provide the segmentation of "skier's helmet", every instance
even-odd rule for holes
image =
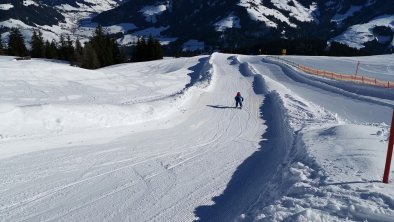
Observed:
[[[240,96],[241,95],[240,92],[237,92],[237,96]]]

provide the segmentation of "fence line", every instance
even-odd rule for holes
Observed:
[[[278,56],[266,56],[269,58],[275,59],[281,62],[296,68],[305,72],[306,73],[323,77],[336,80],[352,82],[360,84],[372,85],[374,86],[386,88],[394,88],[394,82],[388,81],[384,81],[369,77],[368,76],[358,75],[343,74],[324,70],[316,69],[296,63],[292,61],[282,58]]]

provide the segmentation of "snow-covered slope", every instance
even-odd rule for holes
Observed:
[[[108,127],[135,123],[147,118],[155,118],[168,112],[167,105],[163,102],[159,109],[146,102],[167,98],[175,95],[180,92],[190,79],[185,73],[192,72],[187,69],[195,64],[198,58],[174,60],[165,60],[157,62],[114,66],[93,71],[73,67],[65,64],[42,60],[34,60],[23,62],[16,61],[11,57],[3,57],[0,61],[2,73],[2,88],[3,92],[0,98],[2,114],[1,119],[2,124],[0,128],[2,138],[26,136],[48,132],[70,132],[80,128]],[[155,72],[156,67],[160,67],[160,73]],[[49,115],[41,115],[42,111]]]
[[[68,34],[74,39],[79,38],[83,41],[91,36],[94,27],[87,27],[83,21],[88,20],[94,15],[111,9],[117,6],[123,2],[123,0],[107,0],[103,1],[99,0],[58,0],[54,1],[36,0],[21,1],[17,0],[4,0],[5,4],[1,4],[0,9],[0,27],[5,28],[3,38],[6,42],[8,39],[8,28],[13,27],[18,27],[22,32],[27,42],[30,40],[32,33],[34,29],[40,29],[43,33],[43,37],[48,40],[59,39],[60,34]]]
[[[286,56],[286,59],[293,61],[300,64],[319,69],[324,70],[340,73],[346,74],[353,75],[357,72],[358,75],[370,76],[370,77],[379,79],[380,80],[390,81],[394,79],[394,54],[383,55],[358,57],[337,57],[315,56],[306,57],[302,56]],[[334,66],[330,64],[337,64]],[[356,69],[358,64],[358,70]]]
[[[364,48],[368,51],[375,53],[390,52],[393,47],[393,33],[391,25],[394,8],[391,0],[382,0],[378,1],[370,0],[332,0],[328,1],[300,0],[212,0],[202,1],[186,0],[182,1],[164,0],[151,0],[147,1],[137,0],[130,1],[124,0],[59,0],[55,1],[33,0],[26,1],[12,0],[4,0],[0,6],[0,26],[8,27],[17,26],[23,29],[29,39],[33,28],[38,28],[42,30],[46,39],[56,39],[61,33],[70,34],[74,38],[86,39],[92,34],[92,28],[99,23],[107,27],[109,32],[118,38],[118,42],[125,45],[129,44],[139,36],[147,36],[152,35],[160,39],[165,45],[173,41],[178,48],[188,40],[197,40],[203,42],[207,47],[250,46],[264,38],[269,39],[288,38],[314,38],[340,42],[356,48]],[[119,30],[111,27],[126,24],[129,28]],[[1,31],[7,33],[7,28]]]
[[[298,26],[289,20],[293,18],[301,22],[311,22],[315,20],[314,15],[317,10],[317,6],[315,2],[313,2],[309,5],[305,6],[296,1],[286,0],[272,0],[271,2],[274,7],[270,8],[266,7],[264,1],[254,0],[256,1],[241,0],[239,5],[246,8],[251,18],[255,20],[264,22],[268,27],[278,28],[278,24],[274,20],[278,20],[285,23],[291,27],[295,28]],[[285,14],[281,13],[282,10]]]
[[[393,45],[385,44],[392,39],[393,33],[386,30],[383,34],[379,31],[368,30],[357,32],[354,27],[362,26],[366,29],[374,25],[380,17],[393,15],[394,9],[390,1],[386,0],[379,1],[365,0],[352,1],[348,0],[315,1],[309,0],[248,0],[226,1],[221,0],[197,1],[170,1],[158,0],[149,2],[135,1],[124,4],[112,10],[103,13],[94,18],[94,21],[107,25],[123,22],[129,22],[134,24],[142,30],[154,27],[169,27],[158,36],[178,38],[180,45],[193,38],[203,42],[208,45],[236,45],[241,46],[251,44],[261,38],[315,38],[341,42],[350,46],[359,48],[372,43],[373,37],[379,37],[378,45],[382,46],[373,53],[380,53],[389,51]],[[359,39],[364,39],[364,41],[359,41],[352,39],[357,35]],[[354,35],[346,34],[353,31]],[[361,25],[369,23],[368,27]],[[387,21],[383,26],[388,27]],[[372,31],[375,33],[371,36]]]
[[[339,81],[327,84],[325,80],[314,78],[263,56],[215,54],[208,56],[164,60],[152,62],[123,64],[91,71],[75,68],[61,62],[44,60],[16,61],[11,57],[0,57],[1,82],[0,87],[0,169],[0,221],[46,221],[51,220],[74,221],[190,221],[195,219],[202,221],[391,221],[394,215],[394,184],[381,184],[384,157],[387,146],[388,126],[390,122],[394,100],[373,95],[373,89],[355,85],[348,87],[363,90],[363,95],[343,87]],[[313,57],[327,67],[346,66],[341,60]],[[239,90],[245,99],[243,109],[234,109],[234,95]],[[364,60],[384,60],[384,57],[369,57]],[[307,61],[309,57],[296,57],[301,61]],[[394,94],[391,88],[385,94]],[[354,65],[349,62],[349,70]]]
[[[182,1],[155,0],[145,1],[110,0],[106,1],[90,0],[62,0],[54,1],[32,0],[27,1],[5,0],[0,5],[0,23],[5,29],[0,28],[0,32],[6,32],[2,39],[7,41],[8,27],[17,27],[21,28],[26,39],[30,39],[32,30],[37,28],[43,30],[45,39],[57,39],[61,33],[68,34],[83,41],[87,40],[92,33],[92,29],[99,23],[106,27],[107,31],[115,36],[120,44],[127,45],[131,43],[139,36],[147,36],[151,35],[161,40],[164,45],[174,41],[177,48],[191,40],[196,40],[204,43],[206,47],[222,46],[227,47],[233,45],[238,47],[247,46],[264,38],[268,39],[287,38],[316,38],[339,42],[357,48],[363,48],[368,52],[375,53],[390,52],[393,47],[393,31],[391,25],[394,8],[384,0],[360,0],[356,1],[344,0],[332,0],[328,1],[318,0],[219,0],[197,1],[188,0]],[[118,26],[124,27],[119,31]]]
[[[394,41],[393,37],[394,29],[394,15],[383,15],[363,24],[359,24],[352,26],[343,33],[332,40],[354,47],[359,49],[365,47],[366,43],[374,41],[378,42],[382,44],[387,44],[392,47],[394,46]]]

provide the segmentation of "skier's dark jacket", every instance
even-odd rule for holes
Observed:
[[[235,99],[237,102],[241,102],[245,100],[244,99],[241,95],[237,95],[235,98]]]

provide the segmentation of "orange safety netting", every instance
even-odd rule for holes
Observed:
[[[390,88],[394,88],[394,82],[388,81],[384,81],[373,78],[367,76],[357,75],[342,74],[328,71],[324,70],[316,69],[306,66],[298,64],[292,61],[287,60],[282,58],[271,56],[267,57],[276,59],[281,62],[299,69],[306,73],[332,79],[343,81],[347,81],[362,84],[373,85],[379,87]]]

